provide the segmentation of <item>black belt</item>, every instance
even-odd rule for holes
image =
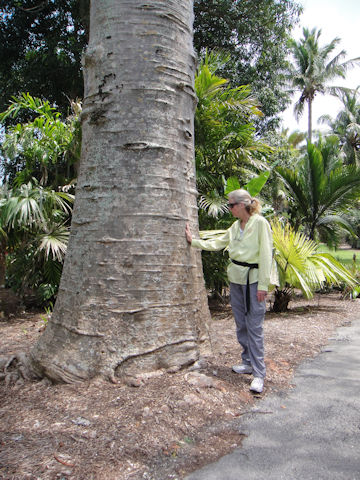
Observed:
[[[250,270],[256,268],[257,270],[260,266],[256,263],[254,263],[240,262],[233,259],[229,259],[235,264],[241,266],[247,267],[248,269],[247,277],[246,292],[246,302],[247,312],[251,311],[250,310],[250,285],[249,280]]]

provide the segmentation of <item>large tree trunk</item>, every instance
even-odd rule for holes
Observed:
[[[192,45],[192,2],[188,0],[155,0],[151,2],[136,0],[97,0],[91,2],[89,47],[84,58],[85,72],[85,88],[82,155],[70,239],[58,297],[51,321],[30,354],[33,365],[39,373],[57,381],[71,382],[101,375],[113,380],[118,376],[164,368],[176,368],[190,364],[198,358],[201,346],[208,347],[207,321],[209,316],[199,254],[187,246],[184,234],[185,223],[189,220],[194,230],[197,224],[193,135],[193,116],[196,101],[193,86],[195,60]]]

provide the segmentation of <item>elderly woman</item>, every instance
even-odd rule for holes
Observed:
[[[228,247],[230,262],[227,271],[230,287],[230,299],[236,325],[237,340],[243,348],[242,357],[242,363],[232,367],[233,371],[240,374],[253,374],[254,377],[249,390],[259,393],[263,392],[265,374],[263,324],[266,307],[265,301],[269,285],[272,261],[272,234],[268,221],[260,214],[261,208],[260,203],[256,198],[252,198],[246,190],[240,189],[230,192],[228,207],[232,214],[237,219],[223,235],[213,240],[203,240],[193,239],[188,224],[185,232],[187,240],[193,247],[210,251],[216,251]]]

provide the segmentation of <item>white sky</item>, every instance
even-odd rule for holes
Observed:
[[[302,37],[302,28],[305,27],[311,29],[316,28],[321,30],[321,35],[319,39],[320,46],[330,43],[336,36],[341,39],[337,49],[333,51],[331,58],[344,49],[347,53],[346,59],[360,57],[360,0],[299,0],[304,7],[304,11],[300,18],[300,24],[293,31],[293,36],[296,40]],[[341,102],[336,98],[329,95],[323,95],[317,94],[314,100],[313,107],[313,128],[327,128],[317,123],[318,118],[324,114],[329,114],[334,118],[341,107]],[[293,112],[295,100],[283,114],[283,127],[289,129],[289,133],[295,130],[307,131],[307,107],[305,106],[304,113],[297,124]],[[334,85],[346,86],[350,88],[356,88],[360,83],[360,66],[348,70],[345,81],[340,77],[333,82]]]

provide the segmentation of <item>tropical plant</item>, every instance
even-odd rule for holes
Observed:
[[[344,105],[334,120],[330,115],[324,115],[319,118],[319,121],[328,125],[331,129],[332,133],[338,136],[343,157],[343,163],[348,164],[353,164],[360,167],[360,119],[359,86],[353,91],[340,91],[337,95]]]
[[[360,269],[359,271],[358,266],[356,263],[356,259],[354,258],[351,264],[348,268],[354,278],[356,279],[357,283],[355,286],[351,285],[344,285],[343,288],[342,298],[346,298],[355,299],[359,297],[360,293]]]
[[[289,100],[289,93],[283,88],[284,76],[287,66],[287,59],[288,49],[286,41],[298,19],[302,8],[299,2],[291,0],[282,1],[274,0],[257,0],[255,9],[254,2],[247,0],[194,0],[195,19],[194,24],[194,45],[200,55],[206,50],[224,50],[232,56],[230,60],[218,73],[229,79],[232,85],[251,85],[253,91],[261,104],[264,115],[256,118],[257,130],[262,132],[275,129],[279,121],[278,114],[285,109]]]
[[[352,165],[344,166],[339,155],[338,139],[334,136],[319,140],[317,146],[308,143],[307,152],[294,169],[280,166],[276,167],[276,171],[284,182],[289,193],[289,201],[288,214],[290,222],[296,230],[301,229],[313,240],[317,234],[330,245],[336,245],[339,241],[339,227],[341,233],[345,229],[352,232],[351,225],[347,222],[344,212],[358,198],[360,191],[360,170]]]
[[[342,90],[343,88],[329,85],[335,78],[340,77],[345,78],[346,71],[355,65],[359,62],[360,57],[355,58],[343,61],[346,55],[346,51],[342,50],[331,58],[333,52],[340,42],[340,38],[335,38],[328,44],[320,47],[319,40],[322,30],[303,28],[303,37],[298,41],[291,39],[289,45],[293,59],[293,63],[290,67],[289,79],[291,84],[295,91],[300,91],[300,96],[295,105],[294,111],[297,118],[303,114],[305,103],[308,107],[308,141],[311,142],[312,136],[312,105],[315,97],[318,93],[323,94],[327,93],[334,94]]]
[[[347,235],[345,239],[346,242],[351,245],[352,248],[360,248],[360,199],[356,200],[353,205],[353,206],[346,211],[345,217],[348,222],[352,227],[355,235]]]
[[[350,272],[330,254],[324,253],[318,253],[318,244],[309,238],[303,233],[295,231],[288,223],[283,226],[280,221],[275,219],[271,223],[273,233],[274,249],[274,258],[277,265],[279,280],[279,285],[275,287],[274,295],[275,299],[272,309],[276,312],[282,312],[286,310],[294,292],[294,289],[300,289],[306,298],[311,298],[315,290],[321,288],[325,282],[337,285],[343,283],[353,289],[358,285],[356,280]]]
[[[69,226],[73,196],[67,193],[54,191],[43,187],[32,181],[17,188],[9,189],[2,187],[0,202],[0,219],[1,231],[3,232],[1,246],[1,259],[5,261],[6,256],[6,267],[7,286],[11,287],[21,295],[31,291],[36,291],[40,302],[46,301],[54,298],[60,281],[61,271],[69,234]],[[5,273],[5,263],[2,263],[2,269]]]
[[[28,91],[37,97],[49,99],[65,116],[68,110],[68,98],[83,98],[83,84],[81,62],[83,51],[86,45],[88,34],[89,8],[89,0],[56,0],[35,2],[31,0],[12,1],[0,0],[0,82],[1,86],[0,97],[0,112],[4,109],[8,99],[22,91]]]
[[[226,79],[216,75],[216,71],[224,67],[229,60],[229,55],[218,52],[206,52],[200,63],[195,80],[195,88],[198,99],[198,103],[195,115],[195,153],[198,191],[199,191],[199,206],[211,212],[212,216],[216,218],[220,213],[224,213],[226,201],[224,194],[225,179],[235,175],[245,183],[259,171],[267,169],[266,156],[271,152],[271,148],[256,137],[253,122],[254,117],[262,115],[256,99],[251,93],[249,86],[231,87]]]
[[[263,140],[271,146],[273,150],[268,157],[268,162],[270,166],[270,176],[262,192],[262,199],[273,208],[274,212],[281,214],[287,205],[287,200],[286,191],[282,181],[275,171],[277,165],[294,169],[299,159],[304,148],[302,144],[305,139],[306,134],[296,131],[289,133],[288,129],[284,129],[279,132],[273,132],[266,135]]]
[[[19,117],[27,116],[28,121],[11,126],[7,130],[1,147],[3,170],[7,181],[12,183],[16,180],[17,185],[28,182],[35,177],[42,186],[50,186],[56,189],[60,186],[70,183],[76,176],[76,169],[80,156],[81,138],[79,116],[81,112],[81,104],[77,102],[71,102],[72,114],[63,121],[60,114],[48,102],[32,96],[28,93],[24,93],[17,97],[14,97],[6,111],[0,114],[0,122],[4,123],[9,118],[16,120]]]

